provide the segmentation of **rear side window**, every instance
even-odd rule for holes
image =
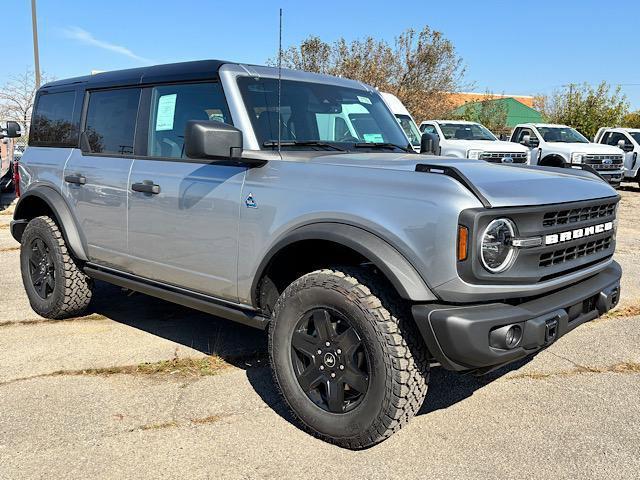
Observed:
[[[230,116],[222,89],[219,83],[198,83],[196,84],[179,84],[153,87],[151,93],[151,112],[149,118],[149,136],[147,150],[149,156],[173,158],[184,158],[184,140],[186,124],[189,120],[214,121],[231,124]]]
[[[95,91],[90,93],[86,117],[85,132],[91,153],[99,153],[117,155],[130,155],[134,153],[134,139],[140,92],[139,87],[104,91]]]
[[[40,93],[34,111],[29,139],[29,145],[36,146],[67,147],[76,147],[78,142],[78,126],[74,119],[74,112],[76,100],[76,91],[53,93]]]

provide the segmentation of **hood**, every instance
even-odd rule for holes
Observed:
[[[576,152],[590,154],[622,154],[622,151],[617,147],[609,145],[596,143],[572,143],[552,142],[548,142],[550,146],[552,146],[554,150],[568,152]]]
[[[525,153],[530,150],[526,147],[514,142],[483,140],[443,140],[450,146],[466,150],[475,149],[490,152],[516,152]]]
[[[568,169],[555,169],[497,164],[474,160],[458,159],[451,157],[439,157],[417,154],[371,153],[354,154],[322,155],[309,160],[313,163],[323,163],[343,166],[414,172],[415,175],[440,175],[436,173],[416,172],[416,166],[420,164],[453,167],[459,171],[488,202],[493,207],[528,206],[562,203],[617,196],[615,190],[606,183],[592,174],[580,170]],[[458,181],[448,177],[452,181]]]

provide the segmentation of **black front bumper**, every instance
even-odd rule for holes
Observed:
[[[412,309],[413,315],[430,352],[444,368],[457,371],[477,371],[488,370],[522,358],[547,346],[577,326],[600,316],[615,306],[620,299],[620,281],[622,269],[615,261],[605,270],[583,281],[555,292],[515,305],[500,303],[461,306],[437,304],[414,305]],[[499,348],[490,344],[490,333],[509,325],[519,325],[522,338],[514,349]]]

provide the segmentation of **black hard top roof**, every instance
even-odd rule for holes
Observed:
[[[235,63],[218,60],[201,60],[187,62],[159,65],[122,70],[99,73],[98,74],[59,80],[45,84],[41,89],[82,84],[85,88],[99,88],[115,86],[138,85],[153,83],[189,80],[204,80],[217,78],[220,66],[227,63]]]

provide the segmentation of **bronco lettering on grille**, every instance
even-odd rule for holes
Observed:
[[[545,245],[550,245],[568,241],[590,236],[612,230],[613,228],[613,222],[608,222],[591,226],[558,233],[545,236]]]

